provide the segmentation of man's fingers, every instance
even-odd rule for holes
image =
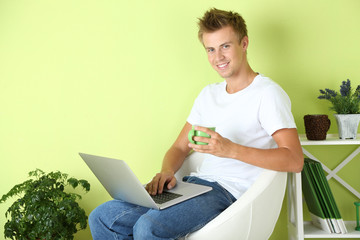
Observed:
[[[158,186],[158,182],[159,180],[157,174],[152,180],[152,181],[147,184],[146,189],[147,190],[149,194],[154,195],[156,195],[158,187],[156,186]]]
[[[192,139],[194,139],[194,141],[199,142],[210,143],[211,139],[207,137],[196,136]]]
[[[174,176],[168,184],[167,183],[167,188],[170,189],[171,189],[176,185],[177,181],[175,177]]]
[[[195,130],[197,130],[205,133],[211,136],[214,132],[215,131],[213,131],[208,128],[199,126],[195,126]]]
[[[158,191],[156,191],[160,194],[163,192],[164,186],[166,182],[166,178],[161,178],[158,185]]]
[[[146,189],[151,195],[161,194],[163,192],[165,185],[166,184],[167,184],[166,187],[172,186],[170,188],[174,187],[176,184],[176,178],[173,176],[168,175],[164,174],[158,173],[152,180],[151,182],[147,184]]]

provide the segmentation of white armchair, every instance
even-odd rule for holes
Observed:
[[[280,213],[285,192],[287,172],[278,172],[264,169],[260,176],[250,188],[234,203],[214,219],[197,231],[189,234],[184,238],[187,240],[217,240],[221,239],[228,240],[266,240],[271,236]],[[180,170],[176,174],[176,179],[181,180],[183,176],[187,175],[201,165],[205,155],[200,153],[194,152],[188,156]]]

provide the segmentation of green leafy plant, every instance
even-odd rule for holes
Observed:
[[[30,179],[20,184],[16,185],[6,194],[0,199],[0,204],[11,198],[17,196],[18,198],[9,208],[5,214],[8,219],[4,227],[4,234],[5,238],[21,240],[30,240],[34,239],[49,240],[64,240],[73,239],[74,233],[87,227],[87,216],[83,210],[76,201],[82,197],[76,193],[69,193],[65,192],[67,186],[74,188],[81,186],[87,193],[90,189],[90,184],[85,180],[78,180],[74,178],[68,178],[68,174],[65,174],[58,171],[46,174],[39,168],[34,171],[29,172]]]
[[[343,81],[341,85],[340,86],[340,95],[339,93],[335,91],[330,89],[320,90],[321,95],[317,97],[320,99],[325,99],[331,102],[332,106],[329,109],[334,111],[338,114],[356,114],[360,113],[360,85],[358,85],[354,92],[351,87],[351,83],[349,79],[346,80],[348,81]]]

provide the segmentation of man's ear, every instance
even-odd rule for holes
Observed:
[[[245,52],[247,50],[249,43],[249,41],[248,36],[244,36],[242,39],[240,45],[241,43],[241,46]]]

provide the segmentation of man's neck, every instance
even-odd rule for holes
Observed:
[[[230,94],[232,94],[242,90],[249,86],[253,81],[258,74],[251,69],[249,65],[248,68],[247,67],[246,71],[242,71],[240,75],[232,78],[225,79],[227,83],[226,91]]]

